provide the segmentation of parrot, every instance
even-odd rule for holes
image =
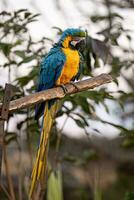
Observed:
[[[43,57],[41,62],[40,69],[38,87],[37,92],[49,89],[55,87],[59,86],[63,88],[64,92],[68,92],[66,90],[65,84],[70,83],[74,85],[73,81],[78,80],[80,73],[80,55],[76,45],[81,41],[84,40],[86,36],[86,32],[79,28],[67,28],[62,34],[58,42],[54,44],[46,56]],[[47,168],[47,156],[49,141],[50,133],[54,118],[58,108],[57,109],[56,99],[53,100],[51,100],[42,103],[36,106],[35,111],[35,119],[39,119],[43,115],[43,121],[41,131],[40,143],[38,149],[36,160],[33,169],[31,178],[31,182],[29,196],[31,198],[36,187],[39,182],[42,188],[44,183],[45,186],[45,180]]]

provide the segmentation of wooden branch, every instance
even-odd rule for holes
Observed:
[[[64,97],[66,95],[61,87],[57,87],[55,88],[49,89],[47,90],[32,94],[28,96],[23,97],[16,100],[11,101],[10,104],[9,111],[10,113],[18,110],[21,109],[27,108],[34,105],[42,102],[45,101],[52,99],[58,98],[59,99]],[[67,87],[68,93],[66,94],[71,94],[79,92],[90,89],[92,89],[98,86],[111,82],[113,79],[111,75],[107,74],[101,74],[99,76],[84,80],[80,81],[75,83],[79,90],[78,90],[71,84],[66,84],[66,89]]]

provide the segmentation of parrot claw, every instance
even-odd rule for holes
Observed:
[[[63,90],[64,94],[67,94],[68,92],[68,91],[65,85],[63,84],[59,85],[59,88],[60,86]]]
[[[76,88],[74,89],[77,89],[78,92],[80,88],[73,82],[71,81],[68,83],[72,85]]]

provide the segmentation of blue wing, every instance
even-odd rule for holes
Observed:
[[[41,65],[39,78],[39,82],[37,91],[40,91],[48,89],[54,87],[54,86],[60,75],[63,67],[65,63],[66,59],[66,57],[64,53],[62,51],[60,47],[53,47],[50,51],[47,56],[42,59]],[[44,108],[45,103],[41,103],[40,105],[36,106],[35,114],[35,118],[37,118],[43,114]],[[51,100],[50,103],[51,105]]]

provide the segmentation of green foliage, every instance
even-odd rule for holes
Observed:
[[[36,87],[39,70],[40,60],[42,56],[46,54],[45,45],[46,41],[51,41],[51,39],[45,37],[38,41],[34,41],[30,35],[28,29],[28,24],[29,24],[37,20],[38,14],[31,14],[27,9],[22,9],[12,13],[6,12],[2,12],[0,16],[4,18],[3,19],[0,24],[1,35],[0,50],[1,55],[5,56],[5,61],[1,67],[9,68],[8,73],[8,79],[12,80],[12,70],[18,71],[18,69],[23,67],[27,72],[27,74],[18,76],[13,80],[15,85],[19,87],[19,97],[23,95],[29,94],[34,92]],[[83,61],[82,59],[83,71],[82,69],[83,76],[92,75],[92,71],[96,68],[100,66],[100,60],[106,63],[110,66],[110,73],[116,77],[121,73],[122,69],[127,67],[131,68],[131,61],[126,60],[126,58],[114,56],[111,48],[110,43],[116,45],[119,49],[123,48],[118,44],[118,39],[121,35],[125,35],[128,40],[131,41],[131,38],[128,30],[125,30],[120,22],[120,25],[115,22],[111,27],[107,27],[103,30],[97,33],[104,36],[104,40],[102,41],[93,38],[87,35],[86,38],[86,43],[81,42],[77,48],[78,48],[82,55]],[[57,118],[58,117],[64,114],[73,119],[78,126],[86,131],[86,127],[89,127],[88,119],[96,120],[101,121],[98,117],[94,115],[95,109],[95,104],[102,104],[107,112],[109,112],[109,109],[106,103],[106,99],[110,99],[113,101],[118,101],[122,108],[129,98],[133,98],[132,92],[126,94],[122,91],[119,91],[119,98],[115,98],[113,94],[108,91],[104,87],[97,91],[88,91],[84,92],[74,95],[66,97],[64,101],[66,102],[70,102],[72,106],[70,110],[64,103],[61,111],[57,114]],[[126,139],[123,143],[123,146],[133,146],[134,141],[132,136],[127,137],[127,133],[134,130],[125,130]],[[109,16],[101,16],[97,15],[90,18],[95,23],[99,23],[100,21],[104,21],[109,20]],[[121,22],[122,17],[115,13],[112,13],[110,16],[113,22],[117,17]],[[52,27],[58,30],[58,34],[62,33],[61,29],[57,27]],[[120,130],[119,126],[115,124],[110,124],[113,126]],[[76,112],[77,107],[80,107],[82,112]],[[23,114],[27,116],[27,111],[24,111]],[[24,119],[23,124],[27,123]],[[118,84],[118,79],[116,79],[116,83]],[[87,116],[85,119],[84,112]],[[21,115],[23,113],[20,111]],[[1,93],[2,95],[2,88]]]
[[[47,200],[63,200],[63,196],[62,185],[62,176],[61,171],[59,168],[58,170],[54,172],[55,171],[50,172],[50,175],[48,180],[47,195]]]
[[[98,188],[96,188],[94,196],[94,200],[103,200],[102,195],[102,193],[100,189]]]
[[[48,38],[43,38],[39,41],[35,42],[30,35],[28,29],[28,24],[37,20],[38,14],[32,14],[27,9],[22,9],[12,13],[2,12],[0,16],[4,17],[0,24],[1,34],[2,32],[1,39],[0,48],[1,54],[5,56],[5,63],[0,67],[9,67],[9,72],[8,76],[10,80],[12,71],[12,70],[23,67],[29,69],[26,75],[20,76],[15,78],[14,83],[17,86],[19,86],[19,96],[31,93],[35,91],[35,87],[37,78],[39,71],[40,60],[42,56],[46,54],[45,45],[44,45],[47,40],[52,41]],[[102,41],[86,36],[86,43],[83,44],[83,42],[79,44],[78,48],[82,55],[83,59],[83,76],[88,75],[92,75],[93,69],[100,66],[100,61],[101,59],[104,63],[108,63],[111,67],[111,75],[118,76],[122,69],[122,68],[126,68],[128,61],[123,58],[118,57],[113,55],[109,43],[114,44],[121,48],[118,43],[118,39],[121,34],[125,34],[127,38],[130,42],[129,31],[124,29],[120,22],[120,24],[113,23],[112,27],[107,27],[103,30],[97,33],[104,36],[104,40]],[[131,93],[126,94],[122,91],[119,91],[120,95],[118,99],[114,97],[114,95],[108,91],[104,87],[98,91],[88,91],[84,92],[74,95],[66,97],[64,101],[71,103],[72,106],[70,110],[64,103],[62,110],[57,114],[57,118],[58,117],[64,114],[73,119],[79,127],[85,129],[89,126],[88,119],[96,120],[104,122],[94,115],[95,109],[95,104],[102,104],[105,108],[108,113],[109,109],[105,101],[106,99],[110,99],[114,101],[118,101],[122,107],[129,97],[130,98]],[[95,23],[99,23],[100,21],[104,21],[109,20],[109,16],[96,16],[91,16],[91,20]],[[113,21],[117,18],[121,21],[123,18],[116,13],[112,13],[110,16]],[[57,27],[52,27],[58,30],[58,34],[62,33],[61,29]],[[76,112],[77,107],[80,107],[82,112]],[[119,126],[115,124],[110,125],[114,126],[120,130]],[[125,145],[129,143],[127,138],[123,145]],[[23,114],[27,116],[27,111],[24,111]],[[84,117],[84,113],[86,114],[87,118]],[[133,130],[125,131],[126,133]],[[22,123],[26,123],[25,119]],[[133,140],[131,140],[131,144],[133,144]],[[129,67],[131,66],[129,61]],[[118,81],[116,78],[116,84]]]
[[[94,90],[87,91],[70,96],[65,97],[63,101],[63,106],[57,114],[57,118],[65,114],[69,118],[73,119],[77,125],[85,131],[86,135],[88,135],[86,128],[90,125],[88,120],[93,120],[104,124],[108,124],[118,130],[123,139],[122,146],[126,148],[134,147],[134,134],[133,125],[130,129],[125,127],[125,122],[129,119],[133,119],[133,112],[127,112],[126,108],[128,105],[132,107],[134,98],[133,91],[134,87],[133,80],[133,75],[128,78],[125,73],[128,70],[132,68],[134,62],[133,59],[133,48],[124,48],[120,42],[120,38],[123,36],[128,42],[131,47],[131,40],[132,42],[131,32],[123,27],[123,17],[117,13],[112,11],[112,7],[122,8],[131,7],[131,1],[123,1],[119,3],[114,1],[111,2],[107,1],[103,1],[103,3],[108,12],[104,15],[98,14],[94,14],[90,18],[93,23],[101,29],[98,33],[98,37],[101,36],[102,40],[96,39],[87,34],[86,43],[81,42],[78,47],[78,48],[82,55],[82,63],[83,67],[82,72],[82,77],[87,76],[93,76],[95,69],[107,63],[109,73],[115,77],[115,83],[118,87],[118,79],[119,75],[128,85],[129,89],[127,93],[119,90],[115,93],[110,91],[105,87]],[[43,55],[47,54],[46,47],[47,42],[53,42],[50,38],[42,37],[39,41],[35,41],[30,34],[29,29],[29,24],[34,23],[38,18],[39,14],[34,14],[25,8],[14,12],[8,12],[4,11],[0,13],[0,56],[3,58],[0,64],[0,69],[7,68],[7,80],[15,85],[18,89],[15,98],[27,95],[35,92],[37,83],[37,79],[39,71],[40,61]],[[25,134],[27,142],[27,146],[31,146],[37,148],[37,143],[39,136],[39,130],[37,122],[34,119],[34,109],[19,111],[18,113],[23,119],[16,124],[16,132],[11,132],[7,127],[5,141],[7,145],[14,141],[18,143],[21,131]],[[123,109],[122,125],[109,122],[99,118],[96,113],[96,105],[103,105],[106,111],[110,114],[110,109],[107,104],[107,99],[119,104],[121,109],[120,114]],[[55,199],[62,200],[61,177],[61,171],[51,172],[48,185],[48,200]],[[64,160],[80,165],[84,165],[89,161],[96,158],[96,153],[91,150],[82,153],[81,159],[77,159],[76,156],[66,154]],[[96,190],[95,199],[102,199],[100,190]],[[128,193],[125,200],[129,200],[133,198],[133,193]],[[0,85],[0,99],[2,99],[4,87]],[[62,29],[58,27],[52,27],[57,30],[57,34],[62,34]],[[121,55],[115,54],[114,48],[117,48],[121,53]],[[21,72],[22,68],[25,73],[22,76]],[[11,119],[15,116],[9,116],[9,123]],[[105,23],[102,29],[101,23]],[[57,133],[58,131],[55,126],[56,131],[53,132]],[[67,102],[71,105],[69,108]],[[83,199],[88,199],[87,197],[83,197]],[[11,75],[16,74],[15,77]],[[95,129],[93,131],[99,131]]]
[[[89,150],[84,150],[81,155],[77,156],[72,153],[71,154],[67,153],[64,155],[64,161],[68,162],[75,165],[76,166],[85,166],[91,161],[96,160],[98,159],[97,152],[95,150],[91,149]]]
[[[28,29],[28,25],[36,21],[39,14],[33,14],[26,9],[22,9],[11,13],[3,11],[0,15],[0,40],[1,38],[0,47],[0,56],[4,56],[3,62],[0,67],[3,68],[8,68],[8,72],[7,77],[8,77],[8,81],[13,83],[18,89],[17,93],[15,98],[18,98],[34,92],[36,87],[35,86],[37,81],[37,77],[39,72],[39,65],[42,55],[45,55],[46,52],[44,44],[46,40],[45,37],[38,41],[34,41],[30,34]],[[38,132],[36,120],[35,122],[32,117],[28,117],[29,111],[24,110],[18,112],[26,118],[16,125],[17,131],[15,132],[20,132],[23,127],[26,127],[26,133],[34,135],[33,132]],[[6,143],[17,139],[18,135],[17,133],[10,133],[7,129],[6,139],[5,137]],[[1,85],[0,94],[2,100],[2,96],[4,88]],[[19,74],[19,69],[25,71],[26,75]],[[14,78],[12,74],[14,72],[18,75]],[[30,116],[33,116],[33,112],[31,109]],[[10,116],[9,123],[12,117]]]
[[[125,196],[125,199],[123,200],[134,200],[134,192],[127,192]]]

